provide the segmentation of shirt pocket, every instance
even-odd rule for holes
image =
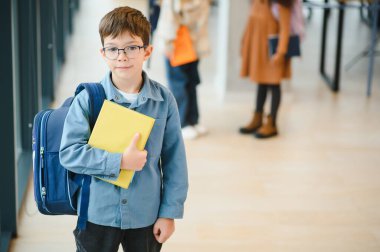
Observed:
[[[166,119],[162,119],[158,118],[155,121],[154,125],[150,134],[146,145],[146,149],[148,153],[148,158],[151,157],[156,157],[154,158],[160,157],[163,141],[164,134],[166,123]]]

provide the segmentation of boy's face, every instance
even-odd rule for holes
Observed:
[[[130,81],[135,80],[141,77],[143,62],[149,58],[151,54],[153,49],[151,45],[150,45],[143,49],[143,42],[141,38],[137,36],[133,37],[131,35],[127,30],[117,37],[113,38],[110,36],[104,38],[104,48],[101,48],[100,51],[103,58],[109,67],[112,73],[112,77],[121,80],[126,81]]]

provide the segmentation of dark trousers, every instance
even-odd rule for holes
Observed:
[[[123,230],[119,228],[98,225],[88,222],[85,230],[74,229],[74,234],[77,248],[77,252],[117,252],[121,243],[125,252],[159,252],[162,245],[155,238],[153,232],[153,226],[143,228]]]
[[[181,124],[182,128],[190,125],[192,126],[198,124],[199,115],[196,86],[200,83],[200,79],[198,71],[198,65],[199,61],[192,62],[187,64],[175,67],[172,67],[168,59],[166,59],[166,69],[167,77],[169,84],[169,88],[174,96],[176,100],[179,112]]]

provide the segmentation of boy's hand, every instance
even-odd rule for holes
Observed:
[[[136,146],[138,141],[140,137],[140,133],[136,133],[132,140],[130,144],[125,150],[122,156],[121,163],[121,169],[130,170],[140,171],[142,169],[145,164],[147,160],[147,152],[146,150],[140,151]]]
[[[174,232],[175,228],[175,224],[174,219],[162,218],[158,218],[154,225],[153,230],[154,235],[156,239],[159,243],[163,243],[167,241],[169,238]]]

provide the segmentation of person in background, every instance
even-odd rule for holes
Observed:
[[[182,130],[182,134],[185,139],[194,139],[207,133],[207,129],[203,126],[199,124],[199,113],[197,93],[197,85],[201,83],[198,67],[200,61],[205,55],[209,53],[208,26],[208,19],[210,2],[207,0],[162,0],[160,15],[156,32],[157,36],[157,47],[163,51],[165,55],[167,77],[170,89],[175,97],[177,103],[180,116]],[[177,32],[181,24],[184,25],[189,29],[192,43],[197,55],[197,60],[183,65],[173,67],[170,62],[173,52],[174,47],[173,43],[177,36]]]
[[[256,106],[254,113],[250,122],[239,130],[241,134],[253,134],[258,138],[268,138],[278,135],[277,122],[277,118],[281,97],[281,80],[291,77],[291,64],[290,59],[285,57],[289,43],[291,12],[292,0],[277,0],[279,13],[279,18],[275,17],[272,11],[271,6],[274,0],[254,0],[251,6],[251,10],[242,41],[242,49],[241,47],[242,60],[241,77],[247,77],[254,82],[258,83]],[[276,53],[270,58],[268,51],[268,37],[271,35],[279,35],[279,41]],[[264,122],[264,106],[268,91],[272,96],[270,113],[266,118]]]
[[[151,33],[153,34],[155,31],[157,27],[158,20],[160,12],[160,0],[149,0],[149,21],[151,25]]]

